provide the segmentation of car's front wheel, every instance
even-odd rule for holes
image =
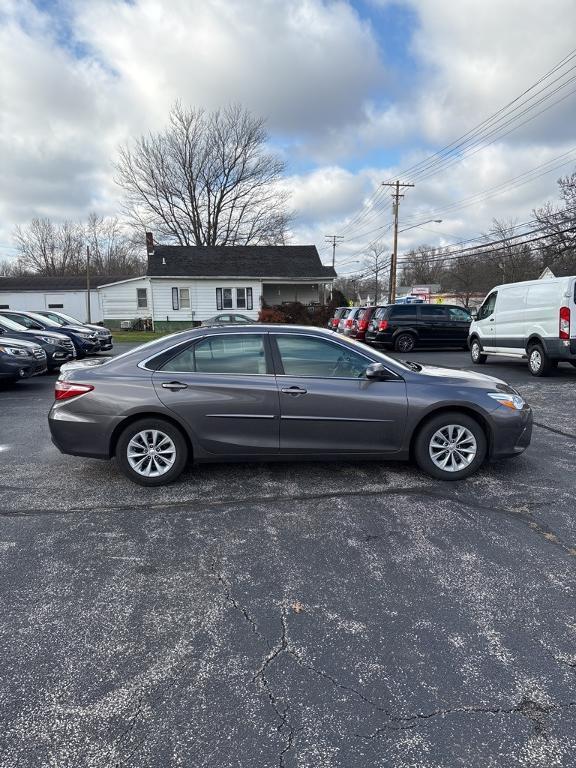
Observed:
[[[176,480],[186,465],[188,457],[188,448],[185,439],[179,429],[166,420],[149,418],[137,421],[128,426],[119,437],[116,447],[116,460],[121,471],[133,482],[146,486],[155,486],[164,485]]]
[[[487,360],[487,356],[482,352],[482,348],[479,341],[477,339],[473,339],[470,346],[470,351],[472,362],[475,364],[485,364]]]
[[[472,416],[456,411],[443,413],[427,421],[417,434],[414,446],[414,456],[419,467],[430,476],[444,480],[461,480],[473,474],[481,465],[486,457],[487,449],[486,435],[480,424]]]

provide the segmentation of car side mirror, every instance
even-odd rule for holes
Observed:
[[[478,310],[474,308],[472,309],[470,309],[470,314],[473,320],[477,320],[478,318]]]
[[[385,380],[391,378],[390,374],[383,364],[379,363],[374,363],[369,365],[366,369],[365,374],[366,378],[370,380]]]

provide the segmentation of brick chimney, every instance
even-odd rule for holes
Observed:
[[[153,236],[152,232],[146,232],[146,243],[147,255],[149,256],[154,255],[155,250],[154,247],[154,243]]]

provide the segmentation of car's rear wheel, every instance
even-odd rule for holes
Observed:
[[[474,364],[485,364],[487,360],[487,356],[482,352],[482,348],[479,341],[475,339],[471,342],[470,349],[471,359]]]
[[[167,484],[176,480],[183,470],[187,462],[188,452],[186,441],[179,429],[167,421],[149,418],[137,421],[128,426],[119,437],[116,447],[116,460],[121,471],[132,481],[145,486],[157,486]]]
[[[395,338],[394,345],[394,349],[399,352],[403,353],[407,353],[412,351],[415,346],[416,340],[413,334],[407,333],[401,333]]]
[[[414,445],[414,456],[419,467],[430,476],[444,480],[461,480],[473,474],[483,464],[487,451],[487,441],[483,428],[474,418],[463,413],[455,411],[440,414],[426,422],[418,433]]]
[[[552,362],[546,354],[542,345],[540,344],[535,344],[528,349],[528,365],[530,373],[534,376],[539,377],[543,377],[549,375],[553,367],[554,367]]]

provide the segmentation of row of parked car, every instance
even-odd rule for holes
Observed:
[[[421,303],[399,304],[365,307],[338,307],[328,324],[329,328],[345,335],[378,347],[393,349],[403,353],[409,352],[416,347],[435,346],[453,347],[467,349],[467,343],[469,328],[473,318],[467,309],[454,305],[433,305]]]
[[[32,311],[0,310],[0,382],[11,382],[57,369],[63,364],[73,359],[78,359],[104,351],[111,350],[113,346],[111,330],[101,326],[84,323],[64,313],[52,310],[44,311]]]

